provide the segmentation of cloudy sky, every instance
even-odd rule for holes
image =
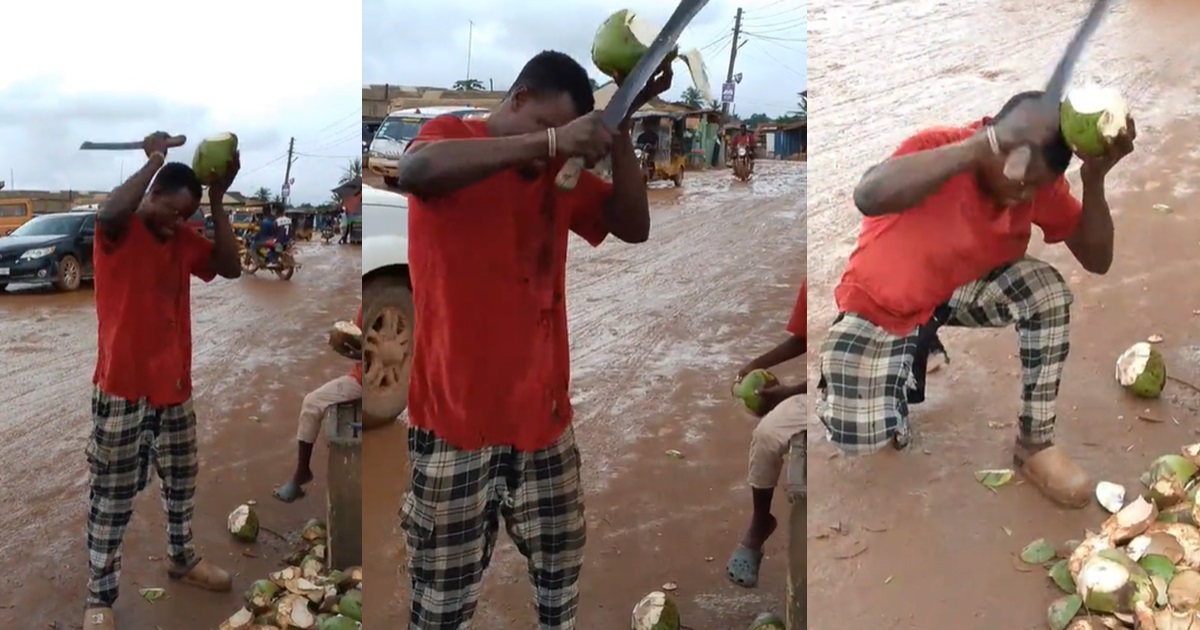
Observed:
[[[439,2],[416,2],[408,0],[363,0],[363,83],[446,86],[467,76],[468,39],[472,41],[470,77],[506,90],[526,60],[543,49],[561,50],[584,62],[597,79],[603,78],[590,63],[590,46],[596,29],[610,13],[630,6],[627,1],[609,0],[491,2],[487,0],[443,0]],[[703,54],[716,98],[727,70],[735,11],[739,5],[744,9],[744,43],[738,53],[735,71],[744,74],[737,88],[736,112],[745,116],[758,111],[777,116],[795,108],[795,93],[806,88],[806,0],[711,0],[679,42],[684,49],[699,48]],[[675,3],[662,1],[638,7],[645,17],[661,27],[672,13]],[[675,85],[669,97],[675,98],[688,84],[686,70],[678,64]],[[468,21],[475,21],[472,38]]]
[[[204,136],[231,130],[240,136],[243,170],[233,189],[250,194],[262,185],[277,192],[283,182],[288,137],[295,136],[298,156],[292,170],[294,203],[326,201],[347,161],[361,154],[360,3],[298,3],[279,0],[210,0],[182,12],[164,12],[162,2],[146,0],[71,1],[65,2],[20,2],[6,12],[6,21],[23,25],[7,29],[0,41],[0,173],[7,189],[65,190],[110,189],[142,163],[141,152],[86,152],[78,150],[82,141],[134,141],[157,129],[189,136],[189,144],[167,158],[190,162],[194,148]]]

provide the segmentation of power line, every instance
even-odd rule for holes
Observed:
[[[748,36],[755,37],[759,39],[774,42],[799,43],[807,43],[807,34],[801,37],[793,38],[785,38],[769,36],[747,31],[743,33]],[[790,47],[784,46],[785,49]]]
[[[791,72],[798,77],[806,79],[805,75],[772,55],[760,45],[756,48],[754,50],[763,54],[773,61],[782,68]]]
[[[793,32],[802,31],[806,32],[806,28],[807,16],[796,20],[769,25],[764,25],[764,29],[754,28],[756,32],[768,35],[785,32]]]

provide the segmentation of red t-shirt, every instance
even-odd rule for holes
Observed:
[[[807,282],[805,279],[798,295],[791,315],[786,327],[787,332],[792,335],[807,340]]]
[[[834,295],[841,312],[853,312],[893,334],[906,335],[931,317],[936,307],[949,299],[957,288],[982,277],[995,268],[1016,261],[1026,254],[1034,224],[1041,228],[1046,243],[1062,242],[1079,226],[1082,205],[1070,192],[1065,177],[1039,190],[1031,201],[1008,208],[998,207],[980,187],[974,172],[965,172],[955,176],[917,206],[901,213],[864,218],[858,242]],[[904,141],[892,157],[928,150],[965,140],[979,129],[983,122],[960,128],[936,128],[923,131]]]
[[[362,363],[360,359],[355,365],[350,374],[350,376],[356,380],[361,386],[362,383],[362,376],[363,372]],[[361,302],[354,322],[361,330],[363,324],[362,317],[362,306]]]
[[[94,250],[95,300],[98,322],[98,356],[93,382],[106,394],[131,401],[145,399],[156,408],[187,402],[192,392],[191,372],[192,348],[190,300],[191,275],[210,282],[216,275],[211,261],[214,244],[183,225],[168,242],[160,242],[149,230],[140,217],[133,216],[123,238],[115,243],[106,238],[98,224],[96,246]]]
[[[612,186],[585,171],[574,191],[564,193],[554,185],[557,163],[536,181],[526,181],[514,170],[504,171],[447,196],[429,200],[409,198],[409,255],[416,321],[409,401],[410,424],[433,432],[459,449],[475,449],[495,445],[510,445],[526,452],[550,446],[571,421],[569,353],[565,299],[565,275],[568,235],[571,230],[596,247],[608,236],[601,210]],[[426,122],[414,143],[487,137],[485,122],[445,116]]]
[[[736,134],[733,139],[732,146],[736,147],[743,145],[750,147],[755,146],[755,139],[753,135],[747,134]]]

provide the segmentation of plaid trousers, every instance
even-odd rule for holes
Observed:
[[[1047,263],[1028,257],[998,268],[981,279],[956,289],[949,303],[951,313],[946,325],[969,327],[997,327],[1015,324],[1022,372],[1021,409],[1018,417],[1020,437],[1036,444],[1052,442],[1056,423],[1055,405],[1069,346],[1070,307],[1074,298],[1062,275]],[[819,388],[814,410],[834,444],[851,455],[874,452],[890,444],[901,447],[907,444],[910,433],[907,392],[916,385],[912,376],[913,355],[917,344],[916,331],[904,337],[893,335],[853,313],[847,313],[832,326],[821,350],[820,364],[823,387]]]
[[[476,609],[482,581],[497,541],[501,518],[509,535],[528,562],[529,575],[534,588],[539,630],[575,630],[578,601],[578,580],[582,566],[586,532],[578,452],[571,427],[549,448],[534,452],[522,452],[509,447],[492,447],[471,451],[458,450],[427,430],[408,428],[408,448],[412,472],[411,487],[401,510],[401,526],[405,534],[412,591],[409,630],[467,630]]]
[[[191,401],[166,408],[151,407],[146,400],[130,401],[111,396],[96,388],[92,398],[93,427],[87,450],[90,503],[87,526],[90,573],[88,583],[87,607],[111,607],[118,595],[124,533],[132,516],[134,499],[149,483],[152,463],[161,481],[162,501],[167,514],[168,558],[176,565],[186,565],[194,560],[191,529],[198,464],[195,414]]]

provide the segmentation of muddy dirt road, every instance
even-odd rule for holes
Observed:
[[[124,549],[122,593],[116,609],[123,630],[211,630],[238,608],[245,586],[274,569],[286,546],[274,535],[264,532],[257,546],[236,545],[224,531],[228,511],[250,498],[258,501],[263,524],[281,535],[324,513],[323,482],[316,482],[306,499],[288,507],[271,498],[271,491],[294,467],[296,415],[304,392],[350,369],[349,363],[326,348],[328,326],[335,320],[352,318],[359,302],[361,257],[357,247],[302,243],[297,259],[305,266],[287,283],[265,276],[193,284],[194,380],[202,459],[194,530],[199,552],[235,574],[234,594],[205,594],[169,583],[165,575],[165,524],[156,484],[140,496]],[[9,376],[0,388],[0,501],[1,557],[8,568],[0,582],[0,628],[79,628],[81,623],[86,581],[85,519],[87,504],[85,445],[90,425],[91,377],[95,363],[96,329],[92,290],[90,284],[75,294],[0,293],[0,358]],[[165,587],[168,597],[151,604],[137,595],[144,587]],[[314,457],[318,481],[324,477],[323,443]]]
[[[652,192],[654,225],[649,243],[635,247],[608,241],[595,250],[578,240],[572,242],[568,290],[577,427],[588,493],[589,547],[584,579],[580,628],[620,628],[628,624],[629,612],[640,596],[676,581],[685,622],[698,630],[724,630],[743,627],[761,610],[783,611],[785,580],[784,534],[770,541],[759,588],[750,591],[728,584],[723,567],[743,528],[750,498],[744,479],[752,420],[728,401],[729,380],[739,365],[779,341],[804,270],[805,171],[802,164],[761,163],[759,176],[750,184],[735,184],[728,172],[688,174],[682,193],[668,189]],[[402,426],[392,426],[365,439],[365,500],[373,512],[364,515],[364,547],[383,552],[368,554],[366,574],[392,578],[367,594],[365,626],[372,628],[403,627],[407,609],[407,577],[397,570],[404,564],[396,521],[404,474]],[[480,628],[531,628],[535,620],[524,562],[504,537],[484,586],[483,603],[475,625]],[[687,458],[681,461],[664,456],[666,449],[680,449]],[[801,365],[780,373],[795,377]],[[778,514],[787,514],[780,498]]]
[[[931,376],[928,402],[913,409],[917,442],[908,451],[855,460],[837,456],[815,430],[810,438],[809,589],[810,628],[817,630],[932,628],[1024,629],[1045,627],[1045,609],[1056,593],[1042,573],[1014,570],[1013,557],[1030,539],[1074,539],[1104,518],[1099,506],[1075,513],[1056,510],[1028,487],[1016,486],[991,494],[971,478],[975,469],[1007,466],[1018,406],[1019,370],[1012,330],[990,332],[950,331],[944,335],[953,360],[949,370]],[[1130,100],[1139,129],[1138,150],[1110,174],[1108,190],[1117,228],[1117,259],[1107,277],[1087,276],[1063,247],[1034,246],[1032,252],[1059,266],[1076,292],[1071,356],[1059,403],[1059,439],[1095,476],[1138,488],[1136,477],[1153,457],[1195,440],[1200,397],[1186,386],[1171,382],[1162,401],[1148,404],[1129,401],[1112,381],[1114,358],[1128,345],[1156,333],[1166,337],[1162,346],[1173,375],[1200,384],[1200,294],[1196,271],[1200,258],[1200,155],[1194,144],[1200,121],[1197,104],[1200,9],[1195,3],[1132,0],[1116,4],[1078,70],[1080,76],[1120,87]],[[858,218],[849,196],[865,167],[884,158],[906,135],[925,125],[964,123],[995,111],[1013,93],[1042,86],[1087,4],[1074,0],[1028,3],[985,0],[964,3],[813,0],[809,14],[813,102],[811,174],[816,184],[810,217],[810,348],[817,349],[833,316],[832,290],[857,235]],[[1135,420],[1139,414],[1167,420],[1158,424]],[[1151,209],[1158,203],[1170,205],[1169,213]],[[878,59],[888,59],[887,72],[881,74]]]

